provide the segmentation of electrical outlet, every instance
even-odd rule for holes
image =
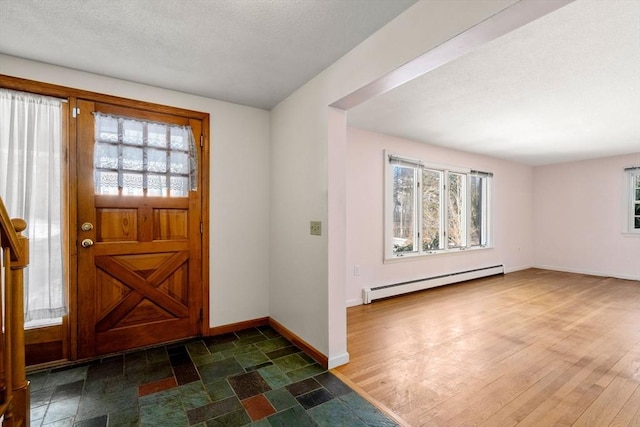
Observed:
[[[310,234],[320,236],[321,234],[321,221],[310,221]]]

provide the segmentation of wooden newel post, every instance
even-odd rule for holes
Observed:
[[[12,317],[11,321],[12,325],[10,332],[11,336],[11,355],[13,368],[11,372],[14,402],[13,416],[15,421],[23,420],[23,426],[30,426],[29,382],[26,380],[25,367],[24,316],[24,269],[29,263],[29,239],[21,234],[28,226],[24,220],[19,218],[10,220],[17,234],[21,248],[19,260],[10,263],[12,288],[11,297]]]

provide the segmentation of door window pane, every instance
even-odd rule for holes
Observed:
[[[197,179],[197,152],[190,127],[158,123],[95,113],[94,177],[96,194],[111,195],[170,197],[187,197],[190,190],[195,190]]]

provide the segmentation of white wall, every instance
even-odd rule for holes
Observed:
[[[350,127],[347,134],[348,148],[347,198],[347,305],[362,304],[362,288],[372,287],[425,278],[437,275],[502,264],[508,272],[531,267],[533,262],[532,242],[533,238],[533,172],[531,166],[443,148]],[[410,258],[384,263],[384,220],[383,216],[384,196],[384,150],[405,157],[422,159],[432,162],[486,171],[494,173],[492,191],[492,249],[465,252],[418,258]],[[354,265],[360,265],[360,276],[353,276]]]
[[[210,198],[210,327],[268,316],[269,238],[269,112],[215,100],[44,64],[0,54],[0,74],[7,75],[112,95],[210,113],[211,172]]]
[[[345,140],[333,126],[344,126],[344,120],[329,114],[328,105],[400,66],[510,5],[514,0],[480,0],[472,2],[451,2],[423,0],[417,3],[283,101],[271,111],[271,218],[270,316],[329,357],[329,367],[347,362],[345,297],[346,287],[346,259],[328,255],[336,251],[344,251],[346,243],[344,210],[345,198],[344,161],[335,160],[334,154],[346,151]],[[325,232],[321,237],[309,235],[309,220],[322,220]]]
[[[534,168],[534,263],[537,267],[566,271],[640,280],[640,235],[623,235],[624,191],[625,167],[640,165],[640,153],[635,154],[538,167]]]

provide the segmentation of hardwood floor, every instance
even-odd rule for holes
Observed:
[[[534,269],[438,288],[348,309],[348,347],[350,363],[335,370],[412,426],[640,426],[640,282]]]

